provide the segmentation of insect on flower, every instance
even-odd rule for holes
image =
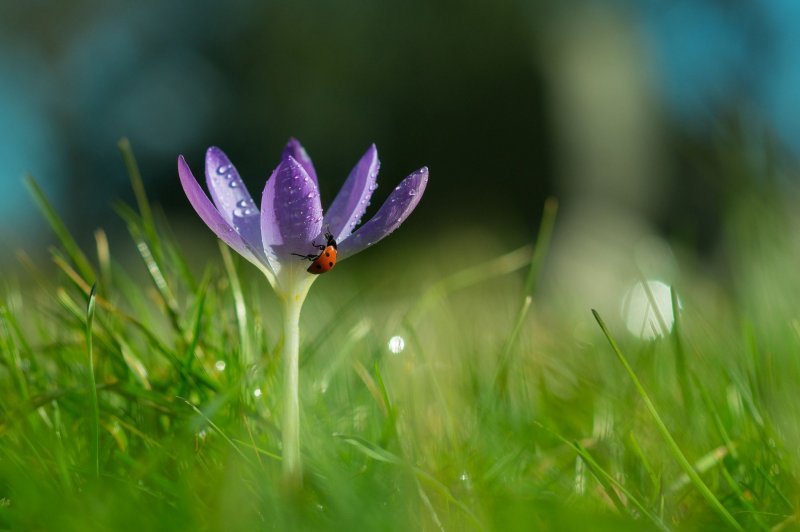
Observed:
[[[308,255],[293,253],[293,255],[312,261],[312,263],[306,271],[313,274],[320,274],[328,272],[335,266],[337,259],[337,244],[331,233],[327,231],[325,234],[326,244],[317,244],[312,241],[312,245],[322,251],[319,255],[310,254]]]
[[[280,293],[298,278],[293,272],[302,263],[294,255],[315,260],[308,272],[314,274],[330,270],[335,265],[381,240],[398,228],[418,204],[428,182],[428,169],[424,167],[410,174],[395,188],[375,215],[367,222],[359,226],[377,184],[379,164],[376,146],[371,145],[350,173],[342,188],[323,215],[316,172],[309,156],[297,140],[290,139],[282,154],[281,161],[271,175],[264,188],[259,208],[251,197],[234,166],[220,148],[212,147],[207,150],[205,174],[211,199],[205,194],[181,155],[178,159],[178,168],[181,184],[190,202],[200,217],[219,238],[263,271]],[[322,263],[315,262],[319,255],[335,251],[335,259]],[[314,242],[321,239],[325,241],[324,248]]]

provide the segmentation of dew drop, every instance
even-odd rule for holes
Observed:
[[[313,192],[309,192],[306,196],[306,198],[310,199],[315,197],[315,193]]]
[[[395,187],[395,190],[400,190],[400,186],[399,185]]]
[[[215,369],[220,372],[225,370],[226,368],[226,362],[222,360],[218,360],[215,364]]]
[[[230,169],[230,165],[221,165],[216,169],[217,174],[222,175],[226,174]]]
[[[253,393],[254,397],[258,398],[261,397],[262,393],[261,389],[259,388],[257,388],[253,390]]]
[[[237,188],[238,186],[238,182],[234,180],[233,180],[229,182],[229,187],[232,188]]]
[[[412,189],[413,190],[409,190],[408,195],[410,196],[414,196],[416,195],[416,191]]]
[[[248,206],[248,201],[244,199],[241,200],[237,202],[237,204],[238,207],[244,208]]]
[[[389,340],[387,345],[390,351],[394,354],[398,354],[402,352],[405,347],[405,343],[404,339],[400,336],[392,336]]]

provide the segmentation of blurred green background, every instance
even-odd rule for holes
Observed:
[[[79,236],[101,225],[112,231],[123,228],[109,206],[114,198],[131,199],[127,179],[114,145],[122,135],[131,138],[151,195],[174,217],[193,216],[178,186],[174,159],[181,152],[199,172],[205,147],[216,144],[226,150],[257,195],[289,135],[303,141],[322,176],[323,200],[330,201],[352,165],[372,141],[382,155],[382,199],[393,184],[419,166],[429,165],[433,179],[425,200],[405,231],[420,233],[434,228],[486,230],[516,243],[535,228],[545,196],[556,194],[567,208],[600,216],[609,209],[623,209],[625,226],[644,224],[644,233],[676,234],[694,248],[709,249],[718,238],[719,208],[735,178],[708,161],[722,141],[736,142],[742,124],[780,152],[800,150],[800,56],[793,22],[800,10],[792,0],[747,1],[517,1],[259,2],[71,2],[1,2],[0,12],[0,214],[5,249],[48,237],[19,180],[25,171],[34,173]]]

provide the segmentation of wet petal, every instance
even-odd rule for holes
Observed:
[[[343,240],[338,246],[338,258],[342,260],[359,252],[384,238],[396,230],[414,209],[420,200],[428,181],[428,167],[423,167],[410,175],[394,190],[373,218],[362,226],[349,237]]]
[[[323,228],[330,231],[337,242],[343,240],[351,234],[365,212],[372,194],[377,187],[376,180],[380,164],[376,148],[373,143],[353,169],[325,215],[323,223]]]
[[[301,165],[308,175],[318,187],[318,181],[315,169],[308,154],[298,140],[292,137],[288,142],[282,153],[281,159],[284,160],[290,156]]]
[[[178,162],[178,171],[182,187],[191,204],[199,216],[214,233],[230,247],[254,264],[258,265],[262,263],[248,247],[244,240],[236,231],[233,226],[226,221],[209,199],[191,172],[183,157],[179,155]]]
[[[251,248],[260,249],[262,244],[259,211],[235,168],[226,155],[218,147],[212,147],[207,150],[206,157],[206,181],[213,200],[219,212],[226,221],[234,227]]]
[[[288,257],[293,253],[309,254],[315,251],[311,244],[312,240],[319,234],[322,226],[322,210],[317,185],[308,175],[303,166],[290,155],[280,163],[268,181],[263,193],[261,208],[261,222],[263,245],[270,254],[280,259]]]

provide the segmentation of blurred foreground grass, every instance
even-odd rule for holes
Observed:
[[[303,312],[301,363],[303,453],[306,465],[305,490],[297,497],[280,490],[280,319],[275,299],[257,270],[222,247],[203,255],[193,240],[175,238],[162,216],[150,208],[127,150],[139,211],[120,206],[139,256],[139,264],[119,262],[114,251],[121,247],[97,231],[95,249],[80,250],[32,180],[28,183],[62,243],[52,253],[59,272],[26,260],[26,280],[3,279],[0,327],[0,528],[17,530],[342,529],[419,530],[508,529],[789,529],[797,527],[800,381],[799,245],[796,215],[773,198],[744,199],[728,216],[729,276],[718,282],[687,266],[674,294],[682,300],[671,334],[651,340],[637,340],[602,312],[618,355],[590,313],[591,301],[577,317],[536,296],[535,283],[544,246],[527,246],[503,253],[463,235],[419,243],[397,237],[394,252],[347,261],[318,281]],[[462,257],[457,251],[469,242],[476,251]],[[198,239],[212,240],[197,219]]]

